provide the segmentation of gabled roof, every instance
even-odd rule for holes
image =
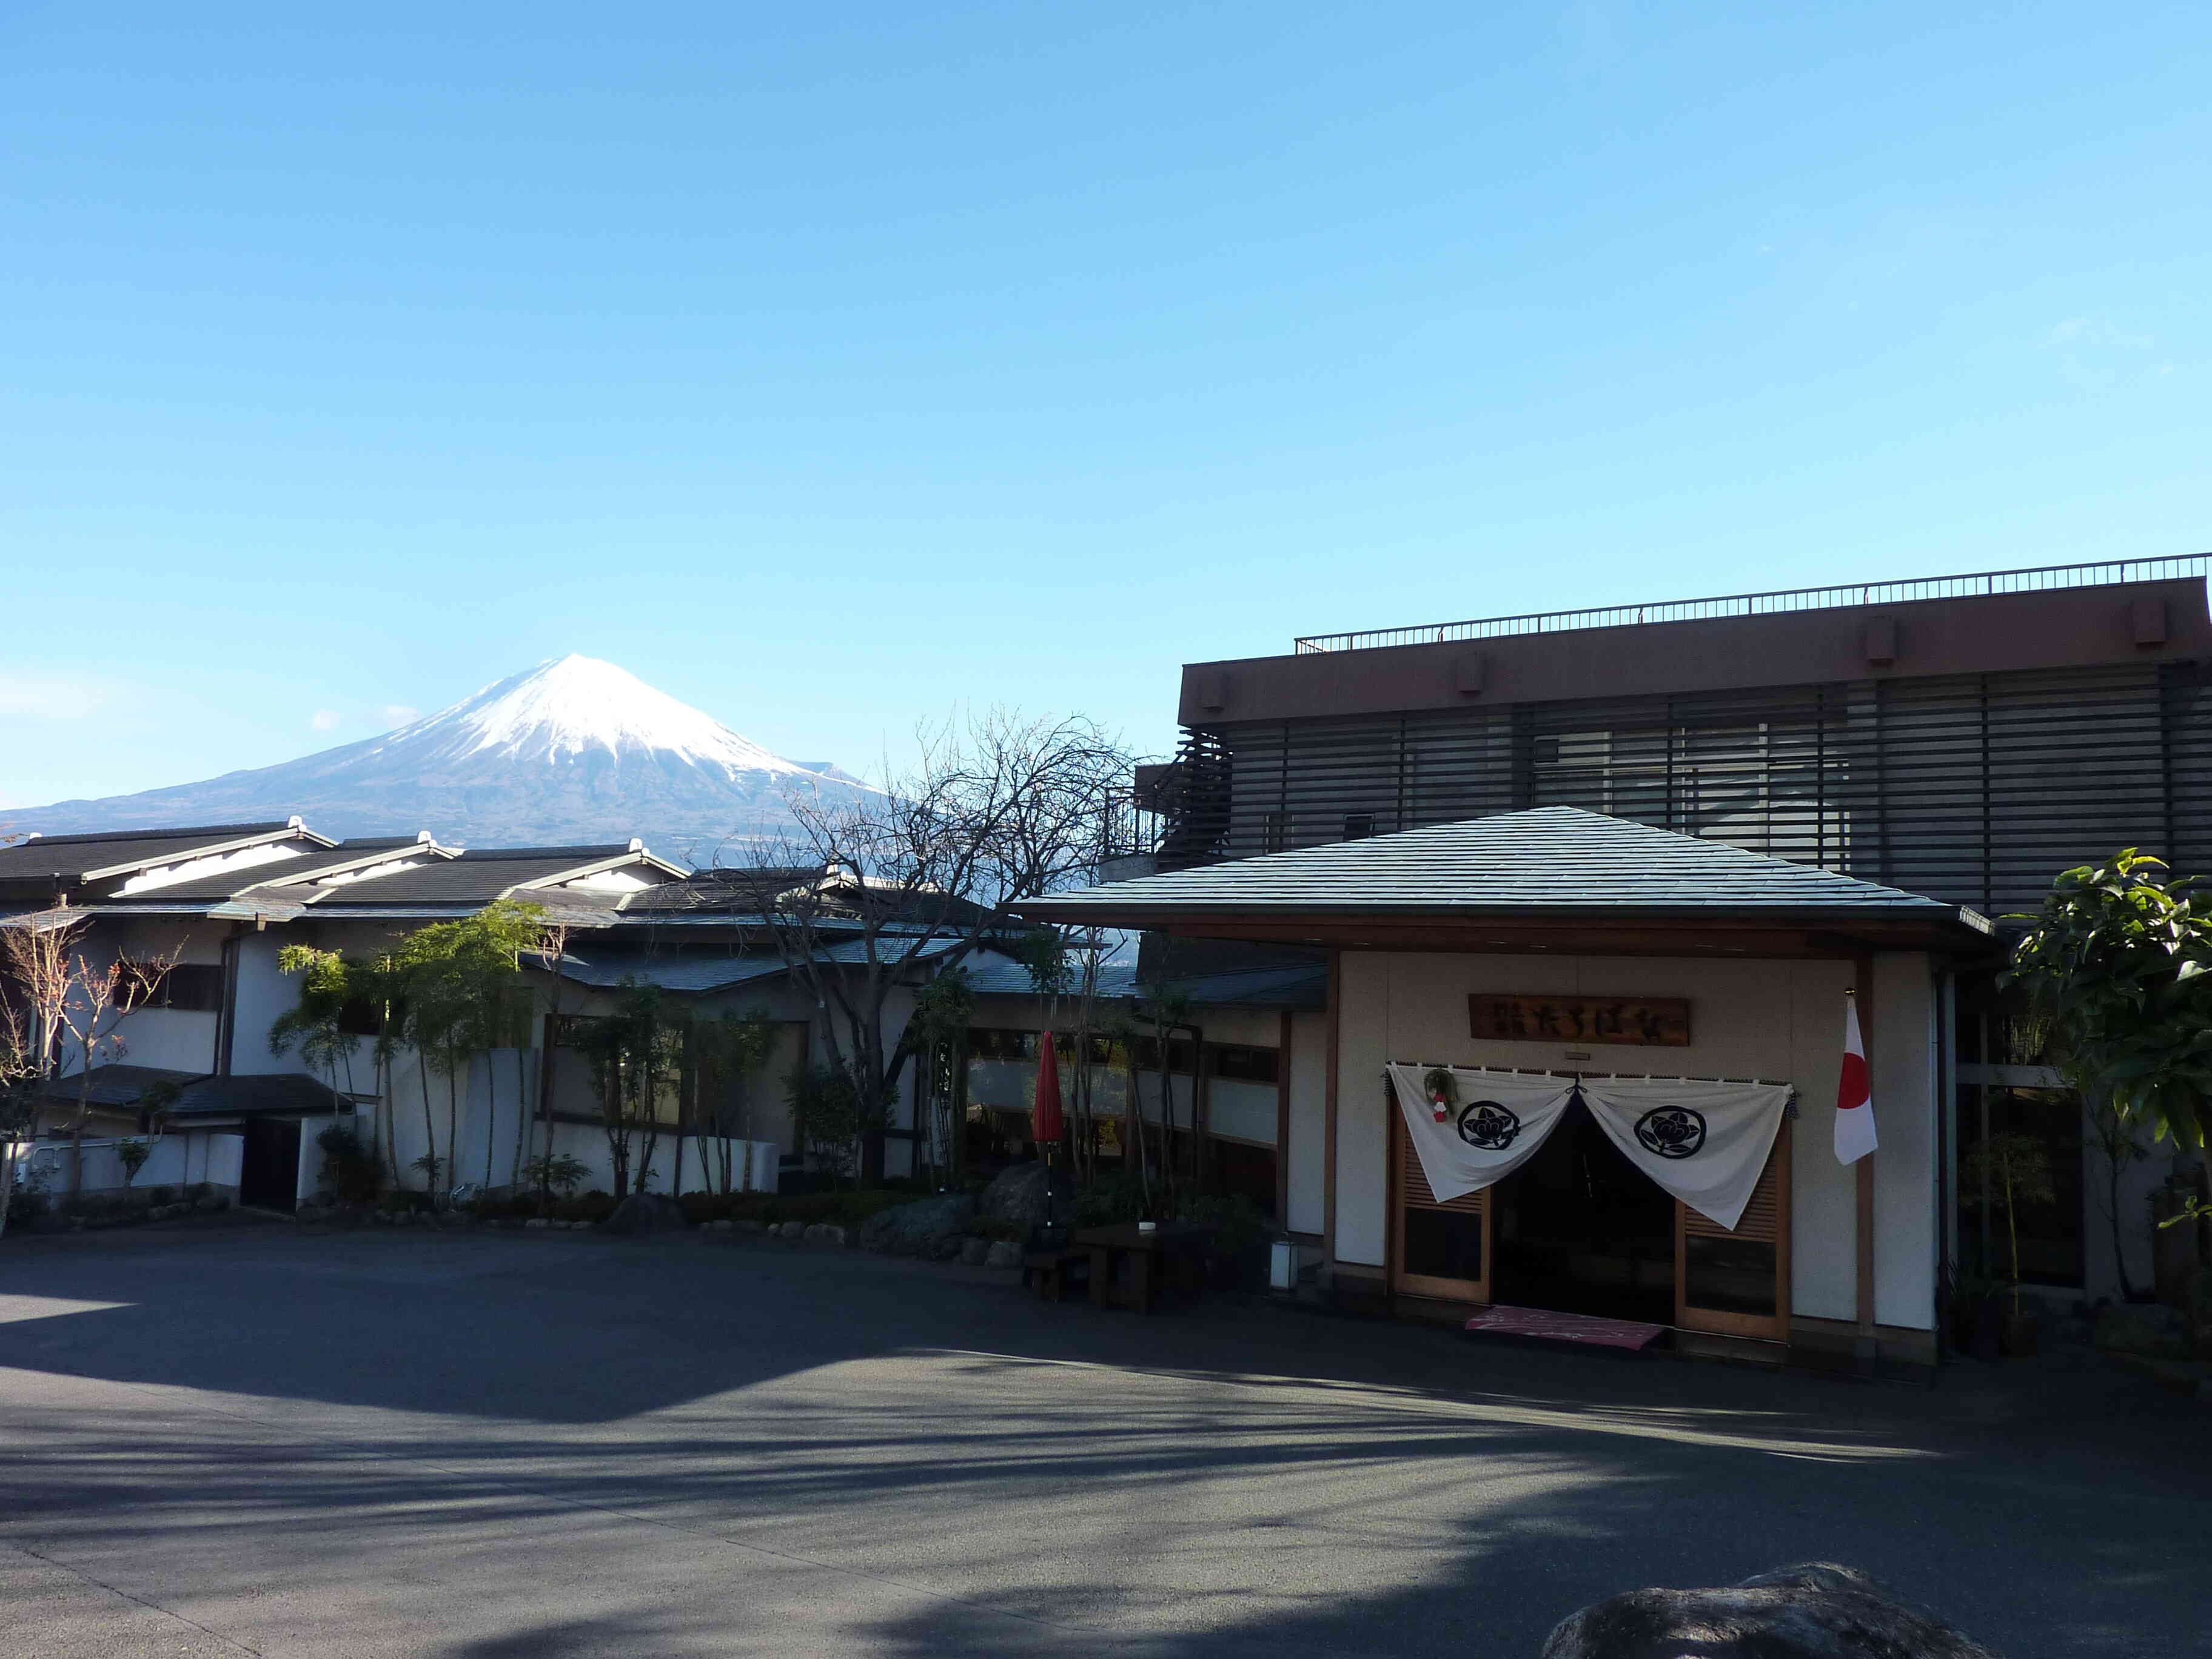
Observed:
[[[254,890],[253,898],[300,900],[324,911],[334,904],[374,908],[433,903],[486,903],[509,895],[522,896],[593,874],[629,867],[653,876],[676,877],[683,873],[633,842],[560,848],[471,848],[452,858],[351,883],[319,889],[277,878]],[[611,910],[614,895],[603,897]]]
[[[200,877],[149,890],[148,900],[165,904],[197,901],[218,901],[319,880],[414,854],[447,860],[453,854],[434,846],[426,836],[353,839],[295,858]]]
[[[161,1085],[175,1091],[166,1109],[170,1119],[269,1115],[350,1113],[354,1104],[319,1079],[300,1073],[222,1075],[113,1063],[92,1068],[88,1086],[91,1103],[118,1110],[139,1107],[148,1091]],[[46,1099],[70,1103],[77,1101],[82,1073],[53,1079],[43,1090]]]
[[[1197,917],[1390,916],[1402,919],[1595,916],[1624,918],[1891,919],[1989,929],[1978,915],[1923,896],[1691,836],[1568,807],[1545,807],[1149,876],[1014,906],[1022,915],[1046,920],[1137,925]]]
[[[286,820],[195,827],[164,828],[70,835],[35,835],[24,842],[0,848],[0,881],[27,881],[57,877],[68,883],[100,879],[295,836],[326,848],[332,843],[308,830],[296,817]]]

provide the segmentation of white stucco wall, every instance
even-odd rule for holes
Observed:
[[[1833,1158],[1830,1139],[1850,963],[1480,956],[1347,951],[1340,957],[1335,1249],[1338,1261],[1379,1268],[1385,1261],[1387,1125],[1382,1066],[1394,1060],[1594,1072],[1753,1077],[1795,1083],[1801,1097],[1793,1160],[1793,1311],[1803,1316],[1846,1320],[1855,1317],[1855,1175]],[[1876,1318],[1884,1324],[1932,1328],[1937,1238],[1934,999],[1927,958],[1915,952],[1877,957],[1869,1043],[1878,1122]],[[1589,1060],[1568,1060],[1565,1048],[1551,1043],[1480,1042],[1468,1036],[1467,994],[1477,992],[1686,997],[1692,1003],[1692,1045],[1686,1048],[1591,1047]]]

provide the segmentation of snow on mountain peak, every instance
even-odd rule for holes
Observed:
[[[734,775],[750,773],[805,775],[805,771],[611,663],[571,653],[486,687],[473,696],[386,736],[380,748],[434,749],[457,759],[488,752],[518,759],[559,761],[599,750],[616,756],[642,750],[673,755],[705,768]]]

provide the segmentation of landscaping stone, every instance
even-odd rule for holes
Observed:
[[[923,1199],[884,1210],[863,1223],[857,1236],[861,1248],[887,1254],[933,1257],[943,1241],[962,1237],[976,1211],[976,1200],[969,1194],[956,1194]]]
[[[1853,1568],[1815,1562],[1754,1576],[1731,1588],[1681,1590],[1653,1589],[1631,1591],[1583,1609],[1556,1626],[1545,1643],[1540,1659],[1996,1659],[1996,1656],[1933,1614],[1903,1601]]]
[[[964,1252],[968,1240],[965,1235],[949,1235],[938,1240],[928,1252],[929,1259],[939,1261],[951,1261],[958,1259]]]
[[[776,1224],[771,1231],[777,1236],[788,1240],[799,1240],[804,1238],[805,1224],[795,1220]]]
[[[609,1231],[623,1236],[640,1236],[658,1232],[684,1231],[689,1224],[679,1202],[665,1195],[635,1192],[622,1200],[606,1221]]]
[[[988,1267],[1002,1269],[1010,1268],[1018,1269],[1023,1264],[1023,1250],[1019,1245],[1009,1241],[999,1241],[989,1243],[982,1265]]]
[[[526,1220],[522,1224],[526,1230],[540,1230],[550,1228],[553,1224],[549,1218],[532,1218]]]
[[[996,1177],[986,1190],[981,1201],[981,1212],[988,1217],[1010,1222],[1025,1230],[1046,1222],[1048,1168],[1040,1162],[1012,1166]],[[1056,1214],[1064,1221],[1068,1197],[1063,1192]],[[1066,1176],[1060,1177],[1064,1188]]]
[[[204,1212],[216,1212],[226,1209],[228,1205],[228,1200],[219,1194],[210,1194],[194,1200],[194,1209]]]
[[[984,1262],[992,1242],[978,1237],[970,1237],[961,1242],[959,1260],[966,1266],[981,1266]]]
[[[806,1243],[842,1247],[847,1243],[846,1230],[840,1224],[822,1223],[807,1225],[801,1235]]]
[[[738,1231],[754,1235],[761,1235],[768,1230],[765,1223],[753,1219],[740,1220],[735,1224]]]

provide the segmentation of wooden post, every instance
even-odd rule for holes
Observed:
[[[1856,1322],[1854,1344],[1855,1367],[1862,1375],[1873,1376],[1876,1367],[1877,1343],[1875,1330],[1875,1153],[1870,1152],[1855,1162]],[[1871,955],[1863,954],[1856,957],[1854,995],[1862,1043],[1866,1051],[1869,1097],[1866,1110],[1873,1111],[1874,1076],[1870,1017],[1874,983],[1874,963]]]

